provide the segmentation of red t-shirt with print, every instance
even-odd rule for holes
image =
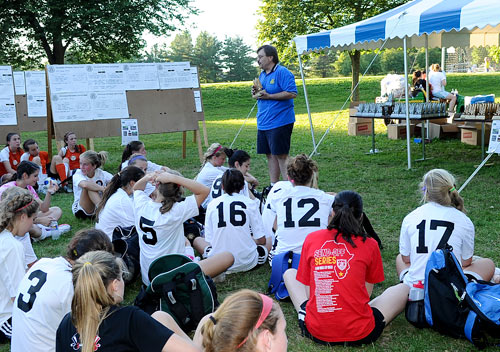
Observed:
[[[319,230],[308,235],[304,243],[297,275],[297,280],[310,287],[310,298],[306,306],[306,314],[305,323],[309,332],[318,339],[329,342],[357,341],[369,335],[375,326],[373,314],[369,304],[370,299],[366,289],[365,282],[372,283],[378,283],[384,280],[384,275],[381,255],[377,242],[371,238],[367,238],[364,243],[361,238],[353,238],[356,247],[352,247],[340,235],[335,242],[336,230]]]

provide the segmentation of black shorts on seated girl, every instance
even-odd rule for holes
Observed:
[[[311,335],[306,326],[304,319],[299,319],[299,326],[301,330],[302,335],[310,339],[319,344],[323,345],[332,346],[336,345],[351,346],[359,346],[372,343],[376,341],[382,333],[385,327],[385,319],[381,312],[377,308],[371,307],[375,321],[375,326],[373,330],[365,337],[359,340],[355,341],[333,342],[329,342],[318,339]],[[302,311],[306,311],[307,300],[301,306]]]

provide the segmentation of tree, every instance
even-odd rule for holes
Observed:
[[[193,57],[192,62],[199,67],[199,76],[201,82],[216,82],[220,80],[222,71],[219,57],[222,44],[215,36],[211,36],[208,32],[202,31],[196,39],[196,42],[193,51]]]
[[[251,56],[252,50],[248,45],[246,45],[241,37],[236,37],[234,38],[226,38],[223,44],[223,48],[221,52],[223,62],[222,66],[227,71],[223,74],[226,81],[246,81],[251,80],[257,76],[257,69],[255,63],[255,58]]]
[[[269,41],[276,46],[285,63],[290,62],[296,55],[295,50],[289,43],[295,36],[312,32],[336,28],[368,18],[406,2],[405,0],[338,0],[334,1],[328,0],[305,0],[301,1],[291,0],[263,0],[263,4],[260,9],[260,13],[264,18],[258,22],[259,38],[260,42]],[[360,50],[353,50],[349,52],[352,68],[352,89],[356,86],[359,80],[360,64]],[[359,100],[359,89],[355,89],[352,100]]]
[[[152,46],[150,51],[145,51],[143,61],[149,63],[154,62],[158,62],[167,61],[169,57],[168,49],[166,45],[167,44],[158,45],[160,44],[156,43]]]
[[[170,61],[178,62],[185,61],[191,61],[193,56],[193,44],[191,35],[188,30],[176,35],[174,39],[170,44],[169,57]]]
[[[309,72],[311,72],[314,77],[319,77],[324,78],[328,76],[331,76],[334,71],[334,64],[337,59],[336,53],[332,51],[328,51],[324,52],[320,52],[319,54],[311,55],[312,56],[309,61]]]
[[[144,45],[141,36],[146,29],[155,35],[165,35],[176,28],[178,24],[182,24],[186,16],[198,13],[191,7],[190,0],[73,0],[10,0],[0,2],[0,32],[3,42],[11,48],[19,48],[22,42],[27,42],[43,50],[50,64],[64,64],[66,51],[71,46],[81,57],[109,61],[115,61],[116,57],[123,58],[135,56]]]

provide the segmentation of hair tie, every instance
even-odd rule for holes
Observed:
[[[87,265],[92,265],[92,263],[87,261],[87,262],[84,263],[83,267],[85,267]]]
[[[75,257],[79,256],[78,255],[77,250],[76,249],[72,249],[74,250],[72,251]]]
[[[456,190],[455,186],[453,186],[453,187],[449,189],[449,191],[450,193]]]
[[[214,323],[212,324],[216,325],[217,321],[211,314],[209,317],[209,319]]]
[[[262,310],[260,314],[259,318],[255,326],[252,330],[253,331],[258,329],[262,324],[268,316],[271,311],[273,303],[273,300],[269,297],[265,295],[259,293],[263,303]],[[247,340],[248,338],[248,334],[247,336],[237,347],[237,349],[241,347]]]
[[[121,172],[118,172],[117,174],[120,178],[121,176]]]
[[[426,186],[424,186],[420,189],[424,192],[426,191]]]
[[[29,203],[15,210],[14,212],[17,212],[22,210],[26,208],[32,204],[34,200],[31,200]]]
[[[222,147],[222,145],[219,145],[215,150],[209,157],[210,158],[214,156]]]

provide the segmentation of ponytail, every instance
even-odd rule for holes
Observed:
[[[465,213],[463,197],[461,197],[456,189],[455,182],[455,178],[447,171],[443,169],[432,169],[424,175],[422,183],[420,184],[423,194],[422,201],[424,202],[431,201],[444,206],[451,206]]]
[[[121,163],[122,163],[129,159],[131,155],[139,151],[144,144],[143,142],[139,141],[130,141],[126,146],[122,154],[122,158]]]
[[[168,182],[170,183],[160,183],[157,188],[158,192],[163,196],[163,200],[161,201],[162,207],[159,209],[161,214],[164,214],[171,210],[174,204],[183,200],[183,188],[179,185],[174,183]],[[170,170],[166,172],[179,176],[182,176],[178,171]]]
[[[121,171],[114,175],[104,191],[101,201],[100,201],[96,210],[96,214],[97,218],[109,199],[119,188],[127,186],[132,180],[136,182],[142,178],[146,174],[142,170],[137,167],[133,166],[128,166]]]
[[[88,150],[80,155],[80,159],[85,159],[89,161],[90,163],[98,168],[104,165],[106,162],[108,158],[108,153],[105,151],[101,151],[98,153],[92,150]]]
[[[73,276],[74,294],[72,302],[72,322],[79,334],[82,347],[82,352],[93,352],[95,339],[100,325],[107,316],[110,306],[115,305],[115,300],[107,289],[110,284],[121,275],[121,269],[117,259],[110,253],[103,251],[93,251],[85,254],[76,261],[72,270]]]
[[[362,220],[363,212],[363,205],[361,196],[357,193],[352,191],[342,191],[335,196],[335,200],[333,204],[333,210],[335,214],[328,227],[329,230],[336,229],[338,233],[334,236],[336,241],[340,234],[344,240],[354,247],[356,247],[351,237],[361,237],[364,242],[368,236],[367,235],[363,226]]]

